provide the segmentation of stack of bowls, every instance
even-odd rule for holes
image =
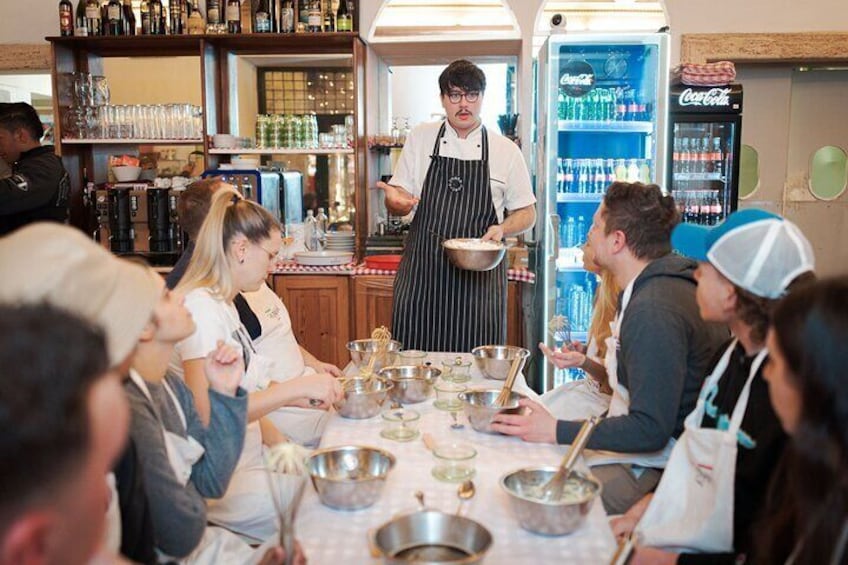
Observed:
[[[377,344],[376,340],[370,339],[361,339],[348,342],[347,348],[350,353],[352,361],[357,368],[363,368],[368,366],[371,357],[377,349]],[[375,373],[384,367],[394,364],[397,358],[399,352],[402,347],[401,343],[395,340],[391,340],[389,344],[385,355],[377,358],[373,366],[373,370]]]
[[[355,233],[351,231],[329,231],[325,234],[326,238],[325,249],[335,251],[349,251],[353,252],[355,248]]]

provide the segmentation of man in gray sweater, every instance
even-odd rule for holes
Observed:
[[[726,327],[701,320],[695,299],[694,262],[671,254],[670,233],[680,219],[673,198],[662,194],[659,186],[616,182],[611,185],[595,215],[588,239],[595,253],[595,261],[613,274],[617,284],[623,289],[620,310],[608,343],[606,365],[614,392],[609,412],[596,428],[588,444],[589,449],[609,451],[594,460],[609,463],[593,467],[593,473],[604,483],[603,498],[608,513],[621,513],[657,484],[674,439],[682,432],[685,417],[694,407],[706,370],[717,349],[729,337]],[[571,443],[582,425],[581,421],[558,421],[537,403],[525,400],[521,402],[531,410],[526,415],[498,417],[495,430],[531,441]]]

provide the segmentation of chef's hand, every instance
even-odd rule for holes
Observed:
[[[481,240],[485,241],[489,240],[494,241],[499,243],[503,240],[504,234],[502,225],[497,224],[489,227],[485,234],[481,238]]]
[[[530,411],[520,414],[498,414],[493,420],[491,427],[494,431],[508,435],[521,437],[524,441],[544,443],[556,443],[556,419],[541,405],[529,399],[521,399],[518,405]]]
[[[204,372],[211,389],[223,395],[234,396],[244,374],[244,362],[241,352],[232,346],[218,340],[216,349],[206,356],[204,363]]]
[[[560,369],[575,367],[580,367],[586,362],[586,357],[584,353],[570,349],[571,344],[564,344],[560,350],[553,350],[543,343],[539,343],[539,347],[547,359]]]
[[[387,208],[393,215],[404,216],[410,213],[415,205],[417,205],[420,199],[414,196],[404,188],[396,185],[392,185],[378,180],[375,187],[383,190],[385,194],[385,203]]]
[[[678,558],[678,554],[668,552],[650,547],[640,546],[635,549],[627,565],[676,565]]]

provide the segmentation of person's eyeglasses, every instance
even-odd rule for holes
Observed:
[[[447,94],[448,98],[451,103],[459,103],[463,97],[464,97],[467,102],[472,103],[477,101],[480,95],[480,91],[472,91],[463,93],[459,91],[452,91]]]
[[[279,252],[279,250],[269,250],[258,244],[257,245],[258,247],[268,254],[269,258],[269,260],[274,260],[277,256]]]

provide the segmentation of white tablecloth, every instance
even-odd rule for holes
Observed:
[[[517,438],[483,434],[473,430],[462,414],[459,419],[466,425],[464,430],[453,430],[449,413],[434,409],[432,398],[425,402],[406,406],[421,413],[419,431],[431,433],[435,440],[454,439],[473,444],[477,450],[475,483],[477,495],[463,507],[465,515],[479,522],[492,532],[494,542],[485,559],[487,565],[581,564],[587,565],[608,563],[615,549],[615,543],[599,498],[583,526],[568,536],[550,537],[533,534],[520,528],[511,511],[509,499],[500,486],[500,479],[505,473],[525,466],[558,464],[566,450],[565,446],[526,443]],[[320,447],[355,444],[379,447],[391,452],[397,459],[396,465],[389,475],[382,496],[372,507],[357,511],[339,511],[322,506],[312,486],[308,485],[296,521],[297,537],[303,545],[310,563],[317,565],[360,565],[380,562],[370,557],[367,534],[399,513],[413,511],[418,507],[413,495],[416,490],[424,491],[426,505],[448,512],[456,512],[458,505],[457,484],[440,482],[431,476],[434,458],[419,439],[404,443],[384,439],[379,435],[383,425],[381,416],[366,420],[349,420],[334,414],[325,431]],[[500,388],[502,383],[484,379],[473,366],[471,388]],[[430,353],[427,359],[440,368],[442,359],[453,358],[455,354]],[[534,396],[521,375],[517,380],[515,390]]]

